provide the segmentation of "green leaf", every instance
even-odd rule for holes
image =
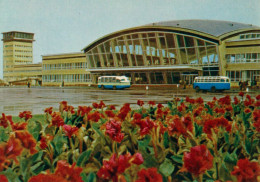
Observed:
[[[87,178],[83,178],[83,180],[84,182],[95,182],[96,181],[96,174],[92,172],[89,173],[89,175],[87,176]],[[82,174],[82,173],[81,173]],[[82,176],[82,175],[81,176]]]
[[[213,116],[213,112],[209,105],[207,104],[205,104],[205,108],[207,109],[207,113],[208,113]]]
[[[36,163],[35,165],[31,166],[30,171],[34,174],[32,175],[37,175],[44,170],[45,167],[44,162],[41,161],[41,162]]]
[[[92,123],[92,128],[102,137],[104,137],[104,134],[101,132],[99,123]]]
[[[54,147],[57,153],[60,154],[63,152],[63,147],[64,143],[67,143],[67,138],[60,135],[56,135],[53,140]]]
[[[82,152],[77,161],[77,166],[79,166],[83,167],[86,163],[89,158],[91,153],[92,153],[92,150],[86,150],[88,151],[84,151],[83,154]]]
[[[17,174],[18,173],[16,173],[10,168],[9,168],[4,171],[0,172],[0,174],[1,174],[5,175],[8,179],[8,181],[13,182],[22,182],[22,181]]]
[[[251,112],[249,113],[242,112],[242,114],[241,112],[242,116],[243,123],[245,126],[247,130],[250,126],[250,124],[248,120],[250,118],[251,114]]]
[[[172,163],[172,161],[166,158],[163,163],[159,166],[159,170],[163,175],[167,177],[171,175],[175,168],[175,167]]]
[[[222,163],[219,169],[219,178],[221,181],[225,181],[232,180],[230,173],[230,171],[229,171],[224,163]]]
[[[239,131],[237,131],[235,135],[234,147],[237,147],[240,143],[240,138]]]
[[[183,155],[174,155],[170,157],[172,158],[170,159],[174,159],[172,160],[180,164],[183,164]]]
[[[226,143],[229,144],[230,144],[229,139],[229,134],[226,132],[224,132],[224,138]]]
[[[169,148],[169,137],[168,132],[165,132],[163,136],[163,142],[164,148]]]
[[[8,134],[6,129],[1,126],[0,127],[0,142],[7,142],[9,138],[9,134]]]
[[[195,127],[195,137],[197,137],[201,136],[203,127],[198,125],[195,121],[194,123]]]
[[[38,140],[39,136],[40,133],[42,129],[42,125],[41,122],[37,121],[34,121],[32,125],[31,123],[29,127],[27,127],[29,132],[31,133],[36,140]]]
[[[41,151],[35,154],[29,158],[32,163],[37,162],[35,161],[40,161],[42,157],[43,153],[43,151]]]

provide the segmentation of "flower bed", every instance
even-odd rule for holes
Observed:
[[[107,106],[101,101],[90,106],[79,106],[76,110],[65,101],[60,103],[59,112],[53,112],[52,107],[45,109],[45,121],[31,121],[31,111],[20,112],[20,121],[14,123],[11,116],[6,116],[3,112],[0,121],[0,181],[27,181],[32,182],[51,181],[64,182],[71,181],[75,182],[88,181],[135,181],[139,182],[148,181],[238,181],[259,181],[260,170],[259,159],[260,105],[260,95],[254,98],[241,92],[233,101],[227,96],[205,103],[202,98],[193,99],[189,98],[183,99],[175,98],[166,106],[150,101],[146,104],[140,100],[136,101],[140,108],[132,111],[130,104],[125,104],[117,111],[113,105]]]

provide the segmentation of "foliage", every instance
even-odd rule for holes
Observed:
[[[59,112],[53,112],[52,107],[46,108],[43,116],[32,117],[30,110],[19,113],[19,119],[15,119],[2,113],[0,120],[0,179],[4,181],[15,181],[20,182],[27,181],[31,182],[38,181],[71,181],[75,182],[88,181],[154,181],[215,181],[259,181],[260,169],[259,160],[260,104],[260,98],[259,94],[254,100],[251,96],[238,93],[239,100],[236,96],[233,103],[229,95],[219,99],[214,98],[209,102],[204,102],[202,98],[193,99],[188,97],[183,100],[176,98],[164,105],[149,101],[146,106],[144,102],[140,100],[136,101],[140,109],[132,110],[129,104],[125,104],[117,110],[112,105],[106,106],[104,102],[94,103],[90,106],[79,106],[76,110],[65,101],[60,102]]]

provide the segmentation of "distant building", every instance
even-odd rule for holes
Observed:
[[[43,55],[42,58],[42,82],[43,86],[60,86],[63,84],[66,86],[74,86],[87,85],[92,84],[90,73],[86,71],[87,67],[86,57],[84,53],[80,52],[76,53],[69,53],[50,55]]]
[[[102,37],[82,49],[85,52],[88,65],[88,71],[92,74],[94,84],[98,75],[125,75],[131,77],[132,84],[177,84],[181,80],[185,80],[192,83],[196,75],[213,76],[219,75],[230,77],[234,85],[238,85],[238,81],[255,81],[260,82],[260,27],[252,25],[225,21],[203,20],[182,20],[174,21],[160,22],[118,31]]]
[[[15,65],[19,65],[32,64],[33,62],[33,50],[34,34],[32,33],[15,31],[11,31],[9,32],[3,32],[3,40],[2,38],[3,44],[3,79],[7,81],[16,79],[12,73]]]

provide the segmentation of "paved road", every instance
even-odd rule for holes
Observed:
[[[138,99],[142,100],[146,103],[151,100],[152,101],[156,101],[156,103],[160,103],[165,104],[170,101],[175,97],[185,98],[187,96],[196,98],[201,97],[206,101],[212,100],[215,95],[218,98],[222,97],[225,95],[230,94],[233,98],[233,96],[238,94],[238,90],[232,90],[227,92],[221,93],[197,93],[192,89],[185,89],[187,90],[173,88],[167,89],[160,87],[146,90],[145,87],[136,89],[132,88],[124,90],[102,90],[95,88],[74,88],[42,87],[35,87],[29,88],[28,87],[16,87],[0,87],[0,114],[2,113],[14,115],[18,115],[20,111],[29,110],[34,114],[42,114],[45,108],[52,107],[57,111],[59,104],[59,102],[64,100],[74,107],[86,105],[89,106],[94,102],[98,102],[103,100],[106,105],[114,105],[120,107],[125,103],[130,103],[132,108],[137,107],[136,103]],[[260,93],[256,91],[249,91],[250,95],[254,96]]]

